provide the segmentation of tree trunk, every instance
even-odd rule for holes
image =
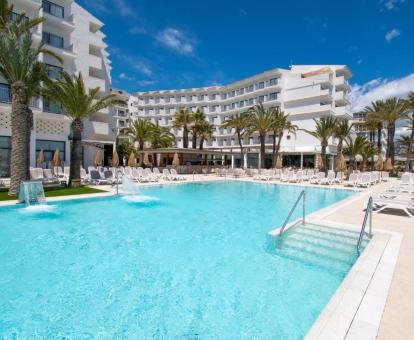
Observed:
[[[387,130],[388,135],[387,142],[388,143],[387,148],[387,157],[391,159],[391,162],[393,166],[395,165],[394,162],[395,158],[394,145],[395,125],[393,124],[389,124]]]
[[[414,112],[412,115],[412,125],[411,130],[412,128],[411,135],[411,142],[408,147],[407,150],[407,160],[405,166],[405,171],[408,172],[410,168],[409,169],[410,160],[409,162],[409,157],[410,157],[413,150],[412,151],[412,147],[414,143]]]
[[[202,150],[203,150],[204,139],[205,138],[201,137],[199,145],[199,149]]]
[[[30,130],[29,126],[32,124],[30,120],[29,110],[26,99],[27,93],[27,89],[25,85],[22,81],[18,81],[11,84],[12,100],[11,125],[11,179],[10,188],[8,194],[12,196],[18,195],[21,182],[30,178],[29,174],[30,142]]]
[[[274,162],[277,162],[277,159],[279,156],[281,141],[283,137],[283,132],[279,134],[278,139],[277,145],[276,148],[275,156],[276,158],[275,157],[276,161]]]
[[[196,128],[193,128],[192,133],[192,148],[195,149],[197,148],[197,133],[195,129]]]
[[[184,125],[183,128],[183,148],[188,148],[188,129],[187,125]]]
[[[72,143],[70,159],[70,164],[69,187],[79,187],[81,183],[80,170],[82,160],[81,157],[81,147],[83,124],[80,119],[76,119],[71,122],[72,139]]]
[[[328,143],[327,141],[322,141],[321,144],[321,157],[323,160],[323,169],[322,167],[321,172],[325,172],[325,174],[326,176],[328,172],[327,163],[326,150]]]
[[[272,156],[273,164],[273,168],[275,168],[277,159],[276,158],[276,131],[274,131],[272,138]]]
[[[370,144],[373,149],[374,147],[374,133],[372,130],[370,133]],[[371,165],[371,171],[375,170],[374,169],[374,156],[372,153],[371,157],[371,161],[370,159]]]
[[[142,138],[140,141],[139,139],[139,147],[140,151],[143,151],[144,150],[144,146],[145,142]],[[141,152],[139,156],[139,165],[142,165],[143,161],[143,157],[144,157],[143,153]]]
[[[260,168],[263,169],[265,168],[265,135],[261,134],[259,135],[260,139],[260,153],[261,157]]]
[[[241,137],[240,131],[237,131],[238,142],[240,147],[241,163],[241,168],[243,169],[245,165],[244,162],[244,153]]]
[[[377,146],[380,153],[381,153],[382,148],[381,141],[382,127],[379,127],[377,131]]]

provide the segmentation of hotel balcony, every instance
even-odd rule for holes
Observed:
[[[330,90],[328,89],[323,90],[319,89],[316,89],[312,87],[312,88],[305,89],[300,91],[295,91],[295,93],[290,94],[289,92],[285,93],[283,98],[285,102],[297,102],[310,99],[311,98],[317,98],[326,99],[330,97]]]
[[[348,100],[345,92],[343,91],[338,91],[334,93],[334,97],[336,104],[340,105],[344,105],[348,104],[349,101]]]
[[[318,107],[306,107],[298,109],[286,109],[286,112],[291,116],[299,115],[314,114],[316,113],[322,116],[331,114],[333,110],[331,105],[327,104],[328,105],[321,105]]]
[[[341,90],[346,90],[350,89],[349,83],[348,82],[345,78],[344,76],[339,76],[341,77],[336,77],[334,80],[334,82],[336,89]]]
[[[89,66],[98,70],[102,70],[102,66],[103,62],[102,58],[99,57],[92,54],[89,54],[88,57]]]

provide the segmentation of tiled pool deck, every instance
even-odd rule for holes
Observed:
[[[376,334],[378,339],[410,339],[414,333],[414,270],[414,219],[401,215],[394,215],[381,213],[373,215],[373,229],[375,236],[354,267],[308,334],[308,338],[335,339],[343,338],[356,339],[374,339]],[[370,195],[376,196],[388,187],[399,183],[396,179],[391,178],[389,182],[378,184],[368,189],[361,190],[357,195],[335,205],[317,212],[310,216],[311,220],[334,226],[353,228],[361,225],[364,214],[363,208]],[[115,189],[108,186],[101,186],[99,188],[109,190],[108,194],[97,194],[51,198],[47,201],[104,196],[113,194]],[[187,181],[180,182],[224,180],[215,176],[187,175]],[[0,202],[0,206],[9,204],[14,202]],[[310,184],[291,184],[307,186]],[[244,178],[235,180],[253,180]],[[330,186],[335,187],[342,188],[344,186]]]

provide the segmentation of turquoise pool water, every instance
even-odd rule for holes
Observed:
[[[323,263],[308,261],[307,254],[293,244],[301,229],[286,234],[286,247],[268,236],[267,232],[282,223],[302,188],[294,186],[230,182],[222,182],[161,186],[143,189],[142,193],[159,199],[155,201],[132,202],[116,197],[58,202],[52,211],[43,213],[29,212],[20,207],[0,207],[0,335],[5,338],[86,339],[92,338],[179,339],[299,339],[304,336],[354,263],[356,257],[351,247],[341,250],[339,257],[318,255]],[[353,191],[307,188],[307,213],[314,211],[352,195]],[[313,242],[309,235],[301,244],[309,246]],[[338,239],[328,237],[323,242],[338,243]]]

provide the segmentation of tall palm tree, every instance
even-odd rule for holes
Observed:
[[[83,119],[92,116],[101,110],[117,104],[125,104],[125,101],[115,98],[115,94],[110,94],[102,96],[99,95],[100,89],[99,87],[89,90],[85,85],[83,79],[82,74],[72,76],[65,72],[62,72],[62,80],[53,81],[48,79],[44,92],[45,97],[56,104],[61,105],[63,113],[71,119],[71,137],[72,143],[71,148],[70,165],[69,186],[76,187],[80,185],[81,147],[83,124]]]
[[[387,130],[387,158],[391,158],[391,163],[394,164],[395,158],[395,150],[394,139],[395,135],[396,123],[399,120],[406,119],[406,115],[407,103],[403,99],[395,98],[390,98],[383,101],[381,106],[379,112],[372,113],[373,118],[384,122]]]
[[[346,138],[350,137],[352,131],[353,125],[352,123],[350,124],[348,119],[338,119],[336,125],[334,129],[334,136],[338,139],[337,152],[338,156],[342,154],[343,144]],[[338,157],[338,161],[340,161],[340,158]]]
[[[192,114],[193,118],[193,122],[191,126],[192,140],[192,148],[195,149],[197,148],[197,138],[201,128],[206,121],[206,117],[203,111],[197,109],[197,111]]]
[[[285,131],[289,133],[294,133],[298,129],[297,125],[292,124],[288,119],[289,115],[285,113],[278,107],[272,109],[273,122],[272,123],[271,130],[273,133],[272,139],[273,143],[272,148],[273,162],[273,166],[275,166],[279,155],[280,147],[283,136]],[[277,144],[276,142],[277,139]]]
[[[344,150],[344,153],[348,155],[350,159],[349,164],[349,173],[353,173],[352,172],[355,168],[356,157],[357,155],[361,155],[363,151],[363,149],[369,146],[369,144],[366,138],[361,136],[357,136],[355,139],[349,138],[346,141],[346,145],[347,145]]]
[[[187,108],[182,108],[174,115],[173,126],[173,127],[178,128],[183,128],[183,148],[188,148],[188,136],[189,130],[194,119],[191,110]]]
[[[227,117],[225,121],[222,123],[221,127],[224,128],[234,128],[235,130],[235,134],[236,134],[240,149],[241,162],[241,166],[243,169],[246,165],[244,163],[244,154],[243,143],[242,139],[247,132],[248,122],[249,115],[245,113],[243,113],[239,115],[235,115]]]
[[[155,149],[162,148],[167,148],[173,146],[173,145],[175,141],[175,137],[170,131],[167,127],[163,127],[158,124],[155,124],[152,128],[149,138],[149,142],[151,143],[151,147]]]
[[[323,167],[321,170],[327,174],[328,170],[327,164],[326,151],[328,145],[328,141],[330,137],[332,137],[335,131],[337,124],[337,119],[331,116],[327,117],[323,117],[318,120],[314,118],[315,126],[315,131],[303,130],[319,140],[321,144],[321,156],[323,160]]]
[[[213,137],[214,125],[210,124],[208,121],[204,120],[204,122],[200,124],[198,132],[199,134],[200,139],[199,144],[199,149],[202,150],[205,141],[210,139]]]
[[[413,150],[414,140],[414,91],[410,91],[408,95],[406,102],[407,117],[409,122],[408,129],[411,130],[411,144],[408,144],[408,148],[409,148],[406,153],[411,154]],[[405,168],[405,172],[409,170],[409,162],[406,162]],[[411,112],[411,118],[409,115]]]
[[[383,111],[384,105],[384,101],[382,100],[378,100],[374,102],[371,102],[371,105],[365,107],[362,112],[366,115],[366,118],[365,123],[369,125],[370,126],[376,126],[377,136],[377,147],[380,152],[382,148],[381,137],[382,139],[383,120],[380,118]]]
[[[404,153],[406,158],[405,171],[408,171],[409,169],[410,159],[412,156],[413,143],[412,138],[411,136],[400,136],[397,142],[401,148]]]
[[[145,119],[138,119],[134,120],[130,127],[125,128],[121,131],[121,135],[131,137],[132,141],[138,143],[139,148],[141,151],[144,149],[145,143],[150,140],[153,130],[155,125],[149,121]]]
[[[377,152],[376,148],[372,147],[371,143],[368,143],[368,140],[365,146],[364,146],[360,152],[361,155],[363,160],[361,165],[361,169],[362,171],[366,171],[367,167],[367,163],[370,158],[371,164],[371,169],[373,166],[374,161],[374,157],[377,153]]]
[[[259,134],[260,144],[260,155],[261,157],[260,168],[265,168],[265,139],[268,132],[271,131],[272,127],[273,120],[272,116],[272,108],[265,108],[262,102],[255,105],[248,110],[249,117],[248,120],[248,133],[250,134],[256,132]]]
[[[9,195],[17,195],[21,181],[29,179],[30,136],[33,125],[33,116],[29,107],[29,103],[31,96],[40,91],[41,82],[48,79],[47,67],[39,60],[40,54],[49,55],[60,61],[61,59],[53,53],[46,49],[42,43],[34,44],[30,31],[22,32],[21,25],[16,20],[8,24],[7,29],[0,31],[0,75],[10,84],[12,101],[11,124],[11,142],[12,146],[11,157],[11,182],[9,191]]]

